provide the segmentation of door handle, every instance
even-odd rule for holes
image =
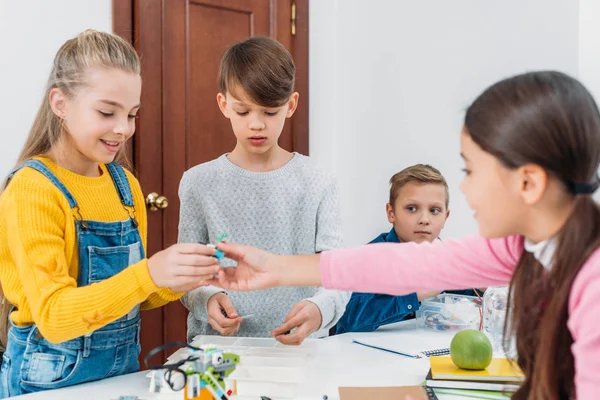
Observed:
[[[159,195],[155,192],[149,193],[146,199],[146,204],[150,210],[151,211],[157,211],[160,209],[164,209],[168,207],[168,200],[165,196]]]

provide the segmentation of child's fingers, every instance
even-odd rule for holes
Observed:
[[[195,254],[211,256],[216,254],[216,250],[213,248],[203,244],[193,243],[181,243],[174,245],[176,249],[179,253],[188,254]]]
[[[228,296],[223,296],[218,300],[220,304],[220,305],[224,311],[228,318],[237,318],[238,314],[233,304]]]
[[[216,277],[215,275],[215,279],[218,283],[217,282],[216,286],[226,289],[232,289],[230,281],[225,277],[223,269],[220,269]]]
[[[293,318],[295,316],[303,309],[304,305],[305,304],[300,303],[296,303],[287,315],[284,321],[286,322]]]
[[[211,313],[211,317],[220,327],[225,328],[233,328],[240,324],[242,320],[238,317],[239,318],[229,318],[225,316],[219,311],[217,312]]]
[[[287,321],[279,327],[273,330],[272,332],[272,336],[278,336],[283,334],[299,326],[304,322],[304,318],[301,316],[297,315]]]
[[[294,333],[288,334],[282,334],[275,337],[277,341],[278,341],[283,344],[288,345],[294,345],[296,346],[301,344],[305,338],[306,336],[304,332],[300,329],[297,329]]]
[[[207,280],[213,278],[215,274],[219,273],[219,266],[204,267],[192,266],[187,266],[183,265],[185,266],[180,266],[174,270],[176,276],[194,277],[198,277],[198,278]]]
[[[235,328],[240,325],[241,321],[241,318],[229,318],[223,317],[222,319],[218,319],[217,321],[222,327],[227,329],[231,328]]]
[[[221,267],[219,272],[219,276],[223,275],[225,280],[229,283],[235,285],[237,285],[234,290],[237,290],[239,286],[239,282],[240,280],[237,274],[237,268],[228,267],[226,268]]]
[[[217,245],[217,248],[223,252],[227,258],[229,258],[238,261],[242,259],[246,253],[246,246],[237,245],[224,242],[222,242]]]
[[[229,333],[230,330],[225,328],[218,323],[215,319],[209,316],[208,319],[209,325],[220,334],[226,336],[228,336],[232,333]]]
[[[238,280],[237,275],[237,268],[233,267],[224,267],[226,268],[221,267],[220,270],[222,270],[225,276],[229,279],[236,281]]]
[[[300,325],[293,333],[277,335],[276,340],[283,344],[290,345],[300,345],[309,334],[308,328],[304,325]]]
[[[180,254],[176,260],[177,264],[184,266],[194,266],[203,267],[214,266],[218,266],[218,259],[214,257],[210,256],[193,254]]]
[[[236,280],[235,279],[230,277],[230,273],[226,273],[224,269],[220,269],[219,273],[218,271],[219,276],[219,280],[220,286],[226,289],[231,290],[239,290],[239,286]]]
[[[220,283],[219,279],[214,277],[214,274],[210,279],[206,279],[203,283],[207,284],[205,285],[210,285],[218,287],[222,287],[221,283]],[[224,288],[224,287],[222,288],[226,289],[228,288]]]

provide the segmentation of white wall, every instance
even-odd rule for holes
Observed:
[[[0,131],[0,179],[3,179],[13,166],[27,135],[35,114],[42,99],[43,90],[51,68],[53,58],[56,52],[65,41],[88,28],[107,31],[112,31],[112,0],[34,0],[26,1],[0,0],[0,76],[2,80],[2,93],[0,97],[0,113],[2,124]]]
[[[462,177],[459,153],[459,134],[465,107],[487,86],[504,77],[534,69],[557,69],[574,75],[578,74],[578,46],[579,24],[578,3],[571,0],[509,0],[494,2],[475,0],[420,2],[405,0],[312,0],[310,6],[310,152],[318,160],[336,173],[341,187],[342,211],[347,245],[354,245],[367,242],[381,232],[389,229],[384,210],[388,192],[387,182],[392,174],[414,163],[429,163],[440,169],[449,182],[452,213],[442,237],[460,237],[477,232],[477,227],[459,187]],[[590,17],[598,22],[600,13]],[[596,45],[598,38],[587,38]],[[600,77],[590,71],[597,81]]]
[[[407,0],[312,0],[310,4],[310,151],[313,157],[337,174],[341,187],[346,238],[348,244],[364,243],[388,227],[383,208],[388,194],[387,180],[395,172],[417,162],[431,163],[443,172],[450,184],[452,214],[443,237],[460,237],[476,231],[476,225],[459,189],[461,179],[458,134],[464,109],[486,86],[503,77],[530,69],[554,68],[579,76],[600,101],[600,3],[596,0],[543,0],[488,2],[477,0],[415,2]],[[0,97],[0,115],[3,123],[0,132],[0,176],[4,176],[12,167],[36,112],[55,52],[64,41],[87,28],[111,31],[111,0],[47,0],[24,1],[0,0],[0,71],[3,93]]]
[[[596,0],[579,0],[579,77],[584,84],[591,90],[597,102],[600,103],[600,25],[599,21],[600,17],[600,1]]]
[[[579,0],[579,78],[585,84],[595,97],[597,103],[600,104],[600,24],[598,20],[600,17],[600,1],[596,0]],[[595,193],[594,197],[597,202],[600,202],[600,190]]]

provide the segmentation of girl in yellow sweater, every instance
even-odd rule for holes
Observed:
[[[115,161],[121,159],[124,143],[134,134],[136,114],[140,106],[141,81],[139,60],[135,51],[127,42],[114,35],[92,31],[86,31],[65,43],[57,53],[43,100],[15,170],[9,175],[0,199],[0,280],[4,292],[3,307],[12,307],[9,318],[0,318],[0,326],[9,325],[0,374],[0,398],[61,387],[132,372],[138,370],[140,310],[158,307],[179,298],[182,292],[200,287],[219,270],[213,249],[199,244],[176,244],[146,260],[145,255],[147,224],[144,200],[138,181]]]

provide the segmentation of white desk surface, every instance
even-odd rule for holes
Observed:
[[[412,340],[422,344],[424,348],[437,348],[448,347],[453,334],[428,331],[415,328],[414,320],[385,326],[372,333],[352,333],[335,336],[320,340],[308,366],[306,383],[300,390],[297,400],[321,400],[325,394],[329,400],[339,400],[338,386],[394,386],[417,385],[423,382],[429,368],[429,359],[413,359],[351,343],[353,339],[364,339],[395,334],[410,335]],[[182,399],[184,395],[162,394],[153,394],[148,392],[149,380],[145,371],[55,390],[15,397],[19,399],[65,399],[106,400],[117,399],[121,396],[138,396],[140,400],[161,399],[167,400]],[[440,400],[459,399],[456,396],[438,396]],[[241,400],[257,400],[249,397],[232,397]]]

